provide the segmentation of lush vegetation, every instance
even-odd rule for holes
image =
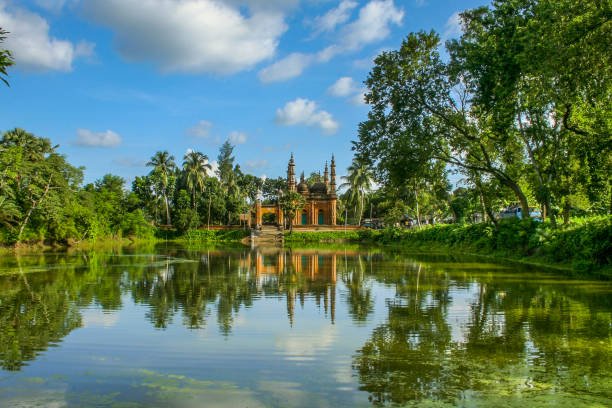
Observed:
[[[239,216],[247,210],[260,190],[269,201],[278,195],[278,179],[264,180],[242,172],[239,166],[234,164],[233,146],[227,142],[221,146],[218,159],[219,167],[217,174],[211,174],[207,155],[192,150],[185,155],[181,169],[176,165],[175,158],[166,151],[156,152],[147,164],[151,169],[149,174],[136,177],[130,190],[126,189],[125,180],[118,176],[109,174],[94,182],[83,185],[83,169],[72,166],[50,140],[36,136],[22,129],[14,129],[4,133],[0,139],[0,244],[46,243],[69,245],[85,241],[90,242],[102,239],[171,239],[182,238],[193,241],[217,241],[240,240],[245,232],[202,231],[196,229],[210,226],[240,224]]]
[[[607,43],[612,34],[609,3],[600,1],[494,0],[491,5],[462,12],[462,36],[443,45],[437,32],[409,33],[398,50],[382,52],[366,80],[369,117],[359,125],[354,157],[341,186],[337,212],[339,224],[385,225],[390,229],[360,237],[372,240],[431,243],[532,257],[573,264],[577,269],[596,269],[610,263],[606,255],[612,209],[612,63]],[[263,179],[243,172],[234,159],[233,146],[225,141],[217,155],[218,168],[213,175],[207,154],[189,150],[180,164],[168,151],[156,151],[148,162],[149,173],[135,178],[129,189],[122,178],[109,174],[91,184],[83,185],[83,169],[72,166],[50,141],[17,128],[4,133],[0,141],[0,243],[9,244],[43,242],[68,244],[105,238],[184,238],[189,241],[240,240],[242,232],[217,233],[208,227],[219,225],[242,225],[249,207],[256,199],[280,204],[288,220],[303,206],[303,196],[287,192],[283,177]],[[286,239],[293,242],[357,240],[353,233],[294,233]],[[511,204],[521,208],[524,215],[539,210],[545,223],[500,221],[500,212]],[[6,68],[12,64],[11,52],[0,49],[0,79],[6,82]],[[320,174],[312,173],[307,182],[320,181]],[[399,231],[400,226],[414,227],[409,231]],[[448,180],[455,173],[455,188]],[[7,33],[0,29],[0,43]]]
[[[382,243],[423,250],[442,249],[464,252],[492,254],[501,257],[565,265],[578,272],[599,272],[612,276],[612,216],[601,216],[574,220],[568,225],[561,227],[555,227],[550,223],[543,223],[530,220],[507,219],[500,222],[497,228],[488,223],[468,224],[443,224],[415,229],[390,228],[383,230],[364,230],[359,232],[359,241]]]
[[[330,242],[354,242],[359,241],[360,237],[359,233],[354,230],[350,230],[346,231],[324,231],[302,232],[297,232],[295,231],[290,234],[285,234],[285,242],[292,243],[314,243],[319,242],[323,243]]]
[[[609,214],[612,210],[612,108],[611,55],[606,45],[612,33],[609,2],[594,1],[494,0],[491,6],[461,12],[463,33],[459,39],[448,41],[444,50],[437,32],[410,33],[397,51],[382,52],[365,82],[369,89],[365,99],[371,107],[367,120],[361,123],[355,147],[358,159],[373,166],[376,178],[383,190],[372,202],[381,204],[383,214],[409,214],[419,224],[423,218],[442,220],[450,217],[458,222],[475,211],[492,222],[496,221],[495,213],[506,204],[517,203],[526,215],[532,207],[540,207],[543,216],[555,224],[560,217],[567,224],[572,214]],[[451,194],[447,176],[449,170],[460,175],[463,188]]]

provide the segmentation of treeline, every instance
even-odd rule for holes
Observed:
[[[204,226],[239,224],[239,217],[260,194],[264,200],[273,201],[285,184],[284,179],[263,179],[241,172],[239,165],[234,164],[233,147],[228,141],[221,146],[218,158],[219,169],[213,174],[207,156],[200,152],[188,151],[179,167],[172,155],[165,151],[155,153],[147,165],[150,169],[150,173],[135,178],[130,189],[126,188],[125,180],[119,176],[108,174],[95,182],[83,185],[83,169],[72,166],[50,141],[20,129],[4,132],[0,140],[0,243],[9,244],[46,242],[50,243],[71,244],[86,240],[127,237],[151,238],[157,235],[164,239],[167,235],[159,229],[172,231],[174,237],[191,229]]]
[[[607,1],[549,0],[496,1],[489,6],[465,11],[460,15],[462,30],[460,38],[442,44],[440,35],[432,31],[409,34],[398,50],[385,52],[378,56],[365,83],[368,89],[366,100],[370,107],[368,119],[360,124],[353,167],[368,169],[382,187],[378,192],[362,200],[356,218],[369,212],[392,221],[407,213],[418,222],[424,219],[471,221],[475,212],[492,223],[497,223],[496,213],[507,204],[516,203],[525,215],[535,206],[551,224],[569,223],[570,215],[612,214],[612,117],[611,54],[608,46],[612,33],[612,11]],[[457,172],[464,186],[450,194],[449,172]]]

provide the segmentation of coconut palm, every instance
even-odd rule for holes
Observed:
[[[167,151],[158,151],[151,159],[146,165],[153,168],[150,174],[156,179],[159,190],[159,192],[163,198],[166,212],[166,219],[167,225],[171,225],[170,211],[168,197],[168,190],[176,165],[174,161],[174,156],[170,155]]]
[[[212,166],[208,162],[208,156],[202,153],[195,151],[190,151],[183,157],[183,169],[185,173],[187,186],[191,192],[192,198],[192,208],[197,211],[196,191],[203,192],[206,178],[207,176],[207,170],[211,170]]]
[[[342,178],[347,181],[339,186],[342,188],[347,188],[348,201],[353,203],[355,206],[355,214],[357,218],[357,223],[359,226],[365,203],[365,198],[367,193],[372,190],[373,178],[373,174],[371,168],[367,162],[362,159],[355,157],[348,169],[348,175]]]

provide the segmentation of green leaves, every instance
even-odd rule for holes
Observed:
[[[9,83],[6,77],[8,76],[7,68],[13,65],[14,61],[12,55],[12,54],[9,50],[1,49],[0,47],[0,81],[4,82],[9,87]],[[0,27],[0,44],[5,40],[8,33]]]

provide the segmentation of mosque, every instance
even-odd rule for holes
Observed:
[[[332,155],[329,169],[326,161],[323,174],[323,181],[313,183],[309,185],[306,181],[303,172],[301,173],[300,182],[296,184],[295,169],[295,161],[292,153],[287,168],[287,190],[291,192],[298,192],[307,199],[302,210],[297,212],[292,222],[293,226],[335,226],[337,213],[336,176],[336,168],[334,156]],[[264,214],[274,214],[276,219],[276,224],[283,225],[283,212],[278,204],[265,205],[258,201],[255,205],[253,221],[255,225],[262,225],[263,218]]]

